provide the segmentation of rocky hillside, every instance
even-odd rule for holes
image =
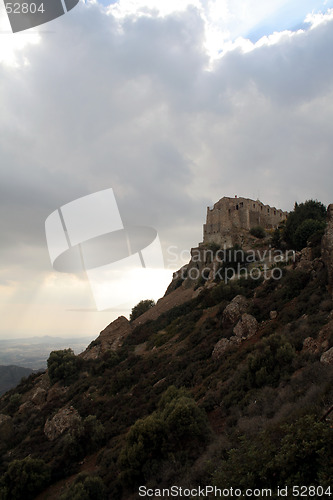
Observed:
[[[333,221],[331,205],[324,237],[311,237],[308,246],[294,253],[283,242],[273,248],[278,239],[278,233],[257,237],[249,234],[242,249],[237,248],[228,254],[216,246],[193,248],[191,262],[176,274],[165,295],[156,305],[134,321],[121,317],[106,327],[84,353],[76,357],[70,350],[51,353],[46,373],[33,375],[0,399],[1,499],[136,499],[148,487],[158,497],[158,490],[176,485],[184,489],[208,488],[206,498],[217,498],[210,488],[225,489],[223,498],[238,498],[235,489],[272,489],[271,498],[280,498],[277,488],[288,487],[289,495],[295,485],[305,485],[310,497],[330,498],[333,494],[332,432],[333,378],[332,237]]]

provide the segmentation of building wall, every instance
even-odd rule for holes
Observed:
[[[282,221],[286,219],[288,213],[276,208],[265,205],[257,199],[256,201],[245,198],[233,198],[225,197],[216,202],[213,208],[207,208],[207,218],[204,226],[203,243],[215,242],[221,245],[225,244],[231,247],[235,242],[236,235],[237,231],[242,229],[249,230],[253,227],[259,225],[266,229],[271,229],[277,227]]]

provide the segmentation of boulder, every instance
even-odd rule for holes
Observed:
[[[238,295],[232,299],[232,300],[224,310],[222,320],[223,324],[232,324],[239,320],[242,314],[245,313],[247,306],[247,300],[243,295]]]
[[[277,318],[278,314],[276,310],[272,311],[274,310],[270,311],[270,318],[271,320],[275,320]]]
[[[99,336],[80,356],[84,359],[96,359],[102,355],[105,351],[111,350],[115,351],[121,346],[125,338],[130,334],[132,330],[132,326],[128,319],[123,316],[121,316],[111,323],[101,332]]]
[[[37,387],[37,388],[32,396],[31,400],[33,404],[37,405],[35,406],[40,406],[44,404],[46,402],[47,392],[46,390],[41,388],[42,387]]]
[[[333,347],[331,348],[322,354],[321,359],[320,357],[320,362],[324,364],[326,364],[333,365]]]
[[[245,339],[253,337],[257,332],[258,330],[258,323],[256,319],[251,315],[244,313],[246,314],[242,314],[241,318],[236,325],[233,330],[234,335],[239,338],[241,339]]]
[[[49,440],[52,441],[56,439],[66,431],[76,428],[79,423],[81,422],[81,418],[79,414],[76,409],[71,406],[69,407],[60,409],[52,418],[47,420],[44,427],[44,433]]]
[[[212,357],[213,359],[217,359],[221,358],[223,354],[227,351],[230,346],[230,342],[228,339],[224,338],[223,338],[219,341],[218,341],[214,348],[212,353]]]
[[[312,353],[310,354],[315,354],[318,350],[319,346],[317,341],[311,337],[307,337],[303,342],[303,349],[301,350],[306,351]]]

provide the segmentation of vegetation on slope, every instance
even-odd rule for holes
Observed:
[[[255,281],[243,278],[228,283],[218,282],[211,288],[206,287],[194,299],[136,327],[116,352],[110,350],[97,360],[80,360],[68,352],[52,354],[49,360],[49,374],[33,375],[0,399],[0,414],[8,416],[5,440],[0,426],[0,468],[3,478],[0,483],[0,499],[22,498],[10,492],[8,478],[26,466],[27,457],[34,462],[34,473],[27,477],[27,489],[36,496],[46,485],[58,484],[63,478],[70,478],[62,492],[63,500],[99,498],[126,499],[137,498],[138,486],[144,484],[152,488],[169,487],[174,484],[183,487],[213,485],[220,488],[270,488],[276,492],[278,486],[300,484],[329,488],[333,470],[332,455],[333,441],[330,420],[322,418],[333,400],[333,366],[320,362],[321,352],[333,346],[332,321],[332,297],[327,288],[327,272],[320,258],[309,259],[305,270],[298,262],[282,267],[282,280]],[[246,311],[260,323],[257,334],[228,349],[219,359],[211,356],[217,341],[232,337],[235,322],[225,320],[226,308],[237,294],[246,298]],[[61,408],[73,407],[81,419],[51,441],[45,436],[44,427]],[[37,405],[28,403],[36,388],[48,383],[51,378],[46,399]],[[38,498],[53,498],[52,487]],[[314,347],[306,348],[305,340],[310,338]],[[92,462],[94,466],[87,470],[84,465]]]

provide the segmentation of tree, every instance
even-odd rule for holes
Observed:
[[[52,351],[47,361],[48,371],[49,378],[52,385],[59,381],[66,383],[70,383],[74,379],[78,372],[79,366],[78,367],[79,362],[72,349],[66,349],[64,350]]]
[[[325,226],[325,222],[317,220],[311,219],[306,219],[299,225],[295,233],[294,238],[296,249],[301,249],[306,246],[309,239],[318,232],[324,231]]]
[[[300,250],[306,245],[306,242],[312,235],[325,226],[327,213],[326,208],[322,203],[316,200],[309,200],[300,204],[295,203],[294,209],[288,216],[283,233],[283,238],[290,247]],[[300,229],[303,223],[310,220],[313,222],[308,222]]]
[[[155,306],[155,301],[151,299],[147,299],[145,300],[141,300],[137,305],[133,307],[130,316],[130,321],[133,321],[151,308]]]

